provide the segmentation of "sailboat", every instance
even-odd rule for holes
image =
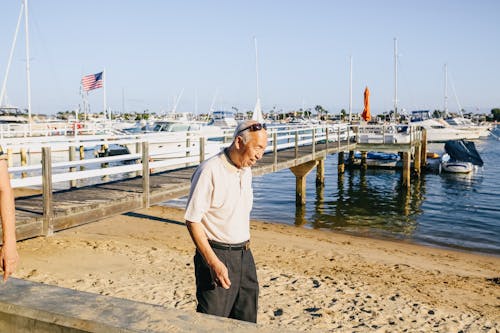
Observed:
[[[486,137],[490,135],[492,127],[488,125],[482,125],[473,123],[471,119],[468,119],[463,116],[461,106],[458,100],[456,92],[452,80],[452,87],[459,109],[459,116],[449,116],[448,112],[447,101],[448,98],[447,93],[448,78],[447,67],[447,64],[444,65],[444,77],[445,81],[444,92],[444,111],[446,116],[445,121],[455,129],[463,130],[473,132],[475,137],[477,134],[477,138]]]
[[[254,120],[260,123],[264,123],[264,118],[262,112],[261,104],[260,100],[259,81],[258,60],[257,40],[255,36],[254,38],[254,42],[256,59],[256,86],[257,98],[256,103],[252,116],[252,120]]]

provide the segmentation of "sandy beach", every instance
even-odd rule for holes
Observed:
[[[434,248],[399,242],[371,239],[291,226],[252,221],[252,249],[256,260],[261,289],[258,326],[279,329],[350,332],[500,332],[500,257],[480,255]],[[183,209],[156,206],[139,212],[116,216],[58,233],[51,237],[30,239],[18,243],[21,261],[15,277],[73,289],[145,302],[195,312],[195,296],[194,270],[192,262],[194,247],[183,222]]]

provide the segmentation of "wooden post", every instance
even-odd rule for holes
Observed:
[[[68,150],[69,156],[69,161],[73,161],[75,160],[76,150],[74,146],[69,146]],[[70,188],[72,188],[76,187],[76,180],[71,180],[70,183]],[[70,167],[69,170],[71,172],[75,172],[76,170],[76,168],[74,167]],[[76,127],[75,130],[76,132]]]
[[[289,168],[296,177],[296,206],[304,205],[306,202],[306,177],[312,170],[316,166],[317,162],[316,159],[297,166]]]
[[[150,183],[149,160],[149,143],[147,142],[142,142],[142,174],[143,196],[143,208],[149,208],[150,204]]]
[[[81,145],[79,147],[79,154],[80,160],[84,160],[85,158],[84,147],[85,146]],[[82,172],[85,168],[85,166],[81,165],[80,168],[80,169]]]
[[[427,164],[427,132],[425,128],[421,128],[422,137],[421,140],[421,163],[424,168]]]
[[[414,162],[413,166],[414,172],[417,178],[419,178],[421,174],[421,147],[419,143],[415,148],[414,157]]]
[[[204,161],[205,157],[205,137],[201,136],[199,139],[199,162],[200,164]]]
[[[338,154],[338,172],[339,174],[343,174],[345,170],[345,164],[344,153],[343,151],[339,151]]]
[[[13,153],[12,148],[7,148],[7,164],[9,168],[13,166]],[[13,176],[13,174],[9,174],[9,177],[12,178]]]
[[[101,150],[103,157],[107,157],[109,154],[109,148],[108,144],[102,144],[101,146]],[[101,168],[107,168],[109,165],[109,163],[105,162],[107,163],[101,163]],[[108,175],[104,175],[103,177],[102,175],[102,180],[107,181],[109,180],[109,176]]]
[[[341,143],[340,140],[340,127],[338,127],[337,132],[337,148],[339,152],[340,150]]]
[[[190,157],[190,153],[191,143],[190,134],[188,131],[186,134],[186,159]],[[189,162],[188,162],[184,165],[187,167],[189,167]]]
[[[312,156],[313,160],[315,158],[316,148],[316,135],[315,135],[316,133],[315,128],[312,128]]]
[[[27,153],[26,148],[21,148],[20,150],[21,166],[26,166],[27,164]],[[22,172],[21,177],[23,178],[27,177],[27,173],[26,172]]]
[[[367,153],[366,151],[362,151],[361,154],[361,168],[363,169],[367,169]]]
[[[348,159],[349,161],[349,165],[352,167],[354,164],[354,151],[350,150],[349,153]]]
[[[142,150],[141,149],[142,145],[140,139],[141,139],[140,137],[136,137],[136,145],[135,143],[136,154],[140,154]],[[142,176],[142,171],[140,170],[136,172],[136,176]],[[140,163],[139,160],[136,160],[136,163]]]
[[[275,130],[272,134],[273,146],[273,171],[275,171],[277,170],[278,156],[278,152],[277,133]]]
[[[329,136],[329,128],[327,125],[325,128],[325,149],[327,154],[328,154],[328,150]]]
[[[42,147],[42,183],[43,205],[43,215],[42,236],[50,236],[54,233],[53,226],[53,211],[52,188],[52,176],[51,153],[51,147]]]
[[[324,177],[325,171],[325,160],[326,159],[322,158],[316,161],[318,162],[316,169],[316,186],[323,186],[325,182],[324,180],[325,176]]]
[[[404,152],[402,153],[403,157],[403,166],[402,177],[403,177],[402,181],[403,187],[405,187],[409,192],[410,186],[410,153],[408,152]]]
[[[295,159],[299,158],[298,157],[298,130],[295,130],[295,152],[294,150],[295,154]]]

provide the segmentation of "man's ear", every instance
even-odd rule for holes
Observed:
[[[241,136],[237,136],[235,140],[234,141],[235,148],[239,150],[240,149],[242,148],[243,142],[243,138]]]

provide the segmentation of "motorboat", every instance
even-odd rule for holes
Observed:
[[[445,153],[441,158],[441,170],[445,172],[456,173],[469,173],[473,171],[475,166],[483,166],[484,163],[476,149],[474,142],[463,140],[450,140],[445,143]]]
[[[453,127],[442,119],[433,118],[429,110],[419,110],[415,111],[412,111],[411,120],[411,125],[416,126],[420,126],[426,129],[427,133],[427,141],[432,142],[445,142],[451,140],[459,140],[463,139],[470,140],[477,139],[481,136],[478,131],[472,131],[459,128]]]

